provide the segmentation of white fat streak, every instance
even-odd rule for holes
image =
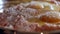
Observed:
[[[32,5],[36,5],[41,7],[44,8],[44,4],[40,2],[33,1],[29,4]]]
[[[47,5],[51,5],[49,3],[45,2],[36,1],[32,1],[31,3],[32,5],[37,4]]]
[[[53,10],[54,10],[54,8],[51,4],[50,6],[50,9]]]
[[[27,7],[30,3],[21,3],[19,6]]]
[[[45,15],[49,17],[59,18],[60,20],[60,13],[55,11],[56,12],[49,11],[51,12],[47,12],[37,15],[39,16],[35,16],[35,17],[40,18],[41,16]]]
[[[49,26],[57,27],[58,25],[55,24],[45,23],[48,27]]]

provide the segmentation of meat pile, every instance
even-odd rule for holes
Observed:
[[[52,12],[52,11],[41,11],[43,7],[44,8],[43,5],[38,5],[37,2],[35,3],[35,2],[26,3],[26,4],[22,3],[16,6],[14,6],[9,8],[5,8],[3,13],[0,13],[0,26],[5,28],[11,28],[11,29],[17,30],[22,32],[41,32],[41,31],[52,31],[52,30],[60,30],[60,25],[57,25],[57,24],[51,24],[51,23],[47,23],[47,22],[54,22],[53,20],[56,20],[58,18],[59,20],[55,22],[59,22],[60,20],[59,18],[60,16],[58,14],[56,14],[56,12],[60,14],[59,12],[56,11]],[[42,26],[41,25],[39,25],[39,23],[33,22],[31,23],[31,22],[29,22],[27,19],[30,19],[30,18],[37,18],[40,19],[41,21],[46,22]],[[57,17],[57,15],[58,15],[59,17]],[[56,14],[56,16],[54,14]],[[52,16],[54,17],[52,18]],[[48,14],[48,13],[50,13]],[[46,16],[48,16],[46,17]],[[44,19],[46,19],[44,20]],[[53,15],[52,14],[53,14]],[[47,18],[48,17],[48,18]],[[57,17],[57,18],[56,17]],[[56,18],[56,19],[55,19]],[[52,21],[51,20],[52,20]]]

